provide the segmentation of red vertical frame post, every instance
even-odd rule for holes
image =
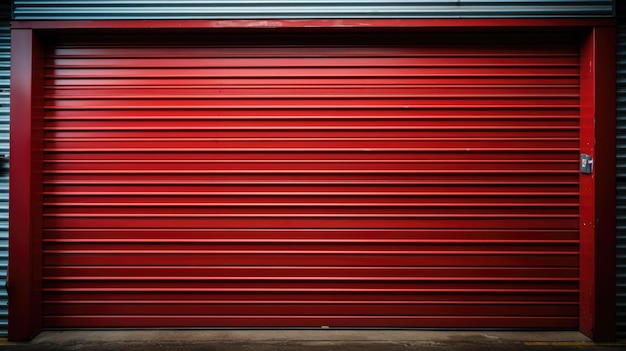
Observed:
[[[8,289],[9,297],[9,316],[8,335],[10,340],[27,340],[37,335],[42,327],[41,295],[42,245],[42,217],[43,117],[43,57],[41,48],[33,29],[13,29],[11,35],[11,73],[10,164],[9,255]]]
[[[594,27],[583,39],[581,51],[580,152],[593,156],[593,167],[592,174],[580,174],[580,331],[596,341],[607,341],[615,338],[615,305],[616,301],[615,270],[615,208],[616,118],[616,33],[614,27]]]

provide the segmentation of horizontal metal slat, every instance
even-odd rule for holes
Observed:
[[[95,328],[126,327],[159,327],[166,325],[173,327],[192,327],[198,325],[218,327],[226,326],[231,327],[288,327],[294,324],[304,327],[318,328],[322,326],[343,327],[379,327],[384,328],[390,325],[401,326],[412,328],[434,328],[438,327],[449,328],[462,328],[467,325],[486,328],[497,326],[501,328],[549,328],[555,325],[560,325],[564,328],[575,329],[578,325],[578,318],[570,316],[548,317],[526,316],[460,316],[456,315],[446,316],[370,316],[366,315],[346,316],[330,316],[324,315],[306,316],[286,314],[274,316],[241,315],[237,316],[229,315],[194,316],[166,316],[162,315],[150,316],[140,316],[118,315],[107,316],[99,315],[49,315],[45,316],[43,322],[47,325],[53,324],[61,328],[79,327],[89,325]],[[289,319],[291,323],[284,322]]]

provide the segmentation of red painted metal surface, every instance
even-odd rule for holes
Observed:
[[[115,38],[115,44],[96,35],[87,46],[66,40],[52,47],[46,60],[44,194],[44,327],[361,326],[376,327],[524,327],[577,328],[579,303],[579,172],[579,53],[577,37],[507,33],[506,41],[470,35],[456,40],[445,34],[411,42],[373,36],[367,38],[306,36],[189,37],[168,43],[167,38]]]
[[[615,265],[615,162],[616,158],[615,133],[615,65],[616,34],[614,28],[598,28],[591,31],[583,43],[581,54],[581,98],[585,103],[581,103],[581,152],[594,156],[594,172],[590,175],[581,175],[581,290],[580,331],[598,341],[614,340],[615,336],[616,315],[614,310],[616,301]]]
[[[11,156],[10,160],[9,255],[10,262],[7,280],[7,288],[9,296],[9,323],[8,327],[9,337],[13,339],[30,339],[41,331],[42,257],[42,184],[43,74],[43,60],[38,40],[30,30],[16,30],[12,32],[11,89],[11,119],[10,136]]]

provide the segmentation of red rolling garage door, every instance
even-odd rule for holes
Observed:
[[[508,36],[502,40],[470,35],[457,40],[445,35],[395,43],[401,35],[361,39],[335,35],[332,40],[313,35],[240,37],[234,35],[217,38],[197,37],[168,41],[163,38],[90,38],[90,44],[68,41],[51,45],[46,63],[44,255],[44,323],[46,327],[210,327],[214,326],[385,327],[537,327],[578,328],[578,230],[579,64],[577,44],[567,38]]]

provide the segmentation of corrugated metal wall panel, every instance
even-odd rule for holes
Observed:
[[[149,0],[15,0],[14,18],[18,20],[68,20],[91,19],[191,19],[290,18],[505,18],[528,17],[608,17],[614,15],[613,0],[443,0],[437,1],[427,0],[396,0],[392,1],[370,0],[300,0],[296,1],[278,0],[185,0],[178,1]]]
[[[6,335],[8,324],[8,301],[5,285],[8,260],[8,189],[9,185],[8,178],[8,161],[0,161],[0,335]],[[0,155],[9,156],[9,105],[10,47],[10,30],[7,22],[0,22]]]
[[[44,184],[44,322],[46,327],[357,326],[386,327],[533,327],[578,328],[579,84],[578,42],[577,38],[518,35],[479,37],[468,35],[431,36],[408,44],[406,35],[359,38],[295,33],[277,38],[251,35],[168,39],[93,38],[89,44],[60,43],[47,55]]]
[[[626,26],[621,26],[618,28],[617,75],[617,309],[617,332],[620,337],[626,338]]]

